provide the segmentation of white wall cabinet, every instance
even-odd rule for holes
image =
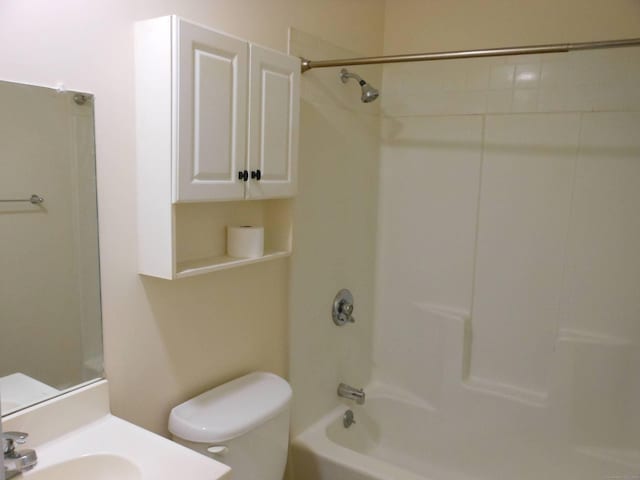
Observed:
[[[177,231],[177,204],[187,203],[269,199],[290,197],[295,194],[297,178],[297,146],[299,116],[300,60],[184,20],[175,15],[137,22],[135,29],[139,251],[139,273],[165,278],[186,276],[179,264],[200,265],[198,269],[189,268],[189,275],[240,264],[236,259],[225,259],[222,251],[210,256],[212,260],[179,259],[179,251],[191,249],[176,247],[176,239],[186,237]],[[281,232],[276,232],[277,244],[271,252],[281,255],[290,253],[290,240]],[[277,221],[278,228],[291,228],[288,222]]]

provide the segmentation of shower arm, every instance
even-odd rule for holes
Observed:
[[[319,68],[376,64],[412,62],[471,58],[529,54],[563,53],[573,51],[589,50],[624,47],[640,46],[640,37],[627,39],[573,43],[555,44],[513,47],[473,50],[397,55],[326,60],[311,60],[301,57],[301,72],[304,73],[310,69]]]
[[[342,81],[343,83],[347,83],[350,78],[352,78],[356,80],[362,86],[362,82],[367,83],[357,74],[352,72],[348,72],[344,67],[340,73],[341,82]]]

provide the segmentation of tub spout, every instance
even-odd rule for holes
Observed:
[[[340,382],[337,392],[339,397],[355,400],[357,404],[361,405],[365,403],[365,392],[361,389],[357,389],[349,385]]]

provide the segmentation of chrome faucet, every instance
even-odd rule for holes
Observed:
[[[337,389],[338,396],[356,401],[357,404],[361,405],[365,403],[365,393],[363,389],[357,389],[349,385],[342,383],[341,382]]]
[[[2,444],[4,455],[4,468],[5,480],[8,480],[22,473],[32,469],[37,463],[37,455],[35,451],[30,449],[16,451],[15,444],[24,444],[28,437],[28,433],[16,432],[4,432],[2,435]]]

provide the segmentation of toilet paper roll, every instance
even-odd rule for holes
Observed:
[[[227,253],[229,257],[246,258],[254,258],[263,256],[264,252],[264,228],[255,226],[227,226]]]

